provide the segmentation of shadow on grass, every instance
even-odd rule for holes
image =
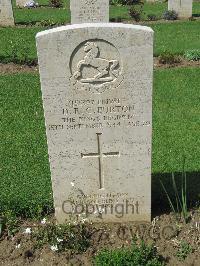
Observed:
[[[16,22],[15,25],[29,26],[35,26],[37,22],[38,23],[42,22],[40,21],[22,21],[20,22]]]
[[[112,23],[116,22],[114,23],[119,23],[125,20],[126,19],[122,17],[118,17],[116,18],[113,17],[109,19],[109,22],[114,22]]]
[[[20,65],[36,66],[38,65],[38,60],[36,59],[29,59],[25,57],[21,58],[19,58],[12,56],[12,57],[8,55],[9,56],[1,56],[0,54],[0,63],[6,64],[11,63],[12,63]]]
[[[57,27],[61,26],[65,24],[64,22],[56,22],[46,19],[48,20],[38,21],[28,21],[30,22],[25,21],[21,22],[23,21],[15,23],[16,26],[23,26],[27,27],[25,26],[29,27],[32,26],[32,27],[36,26],[37,27],[43,27],[44,29],[44,30],[48,28],[48,27],[52,28],[53,27]]]
[[[173,203],[175,203],[175,197],[173,188],[172,183],[172,173],[166,173],[162,174],[158,173],[159,174],[152,174],[152,216],[154,217],[157,215],[169,213],[171,211],[167,197],[161,185],[160,181],[161,179]],[[195,208],[200,201],[200,172],[186,172],[187,182],[187,196],[188,208]],[[175,178],[178,190],[179,190],[181,194],[182,174],[183,173],[177,172],[179,173],[173,173],[175,174]]]
[[[200,17],[200,14],[192,14],[193,17]]]
[[[50,7],[48,8],[54,8],[48,4],[38,4],[40,5],[36,8],[44,8],[42,7],[46,8]]]

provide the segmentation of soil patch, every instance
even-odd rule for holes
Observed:
[[[17,64],[12,63],[4,64],[0,63],[0,74],[13,74],[26,72],[27,73],[35,73],[33,72],[37,73],[38,71],[38,66],[19,65]]]
[[[168,68],[181,67],[200,67],[200,61],[189,61],[183,58],[180,59],[182,60],[178,63],[170,64],[165,64],[159,63],[159,58],[155,57],[157,58],[154,58],[154,69],[160,68],[164,68],[164,69]]]
[[[115,23],[121,23],[137,25],[141,25],[148,26],[154,24],[168,24],[184,22],[191,21],[200,21],[200,17],[198,16],[193,16],[193,18],[191,19],[184,19],[170,20],[166,20],[161,18],[153,21],[149,20],[142,20],[138,22],[136,22],[133,18],[132,20],[130,19],[128,20],[120,16],[116,18],[110,18],[110,22]],[[19,22],[15,24],[15,28],[24,28],[33,27],[44,26],[41,22],[42,21],[33,21],[31,22]],[[71,25],[71,23],[67,22],[63,22],[59,23],[55,23],[55,25],[53,25],[53,27],[58,27],[62,25]],[[45,6],[40,6],[39,9],[51,9],[54,7],[47,6],[43,5]],[[47,23],[47,25],[45,25],[45,27],[52,27],[52,25],[51,25]],[[48,20],[47,21],[48,23]]]
[[[168,265],[172,266],[179,265],[183,265],[187,266],[191,265],[195,266],[199,266],[200,258],[200,219],[199,221],[200,210],[194,210],[190,212],[190,221],[186,224],[182,221],[179,220],[172,214],[158,216],[153,219],[152,223],[138,223],[116,224],[85,224],[89,227],[90,237],[90,245],[84,253],[70,250],[60,252],[51,250],[51,246],[47,243],[40,249],[35,247],[35,241],[32,235],[37,226],[48,226],[48,223],[52,223],[51,218],[48,218],[45,225],[38,223],[26,221],[23,221],[19,231],[14,237],[3,236],[0,242],[0,265],[10,265],[14,266],[23,265],[36,266],[57,265],[61,266],[68,265],[92,265],[92,258],[100,250],[104,248],[111,249],[130,246],[133,238],[136,238],[138,243],[143,239],[145,243],[152,244],[157,248],[159,254]],[[180,251],[181,243],[185,242],[190,245],[192,249],[189,253],[186,258],[182,260],[177,257],[177,252]],[[25,234],[24,232],[27,227],[31,227],[31,234]]]
[[[6,64],[0,63],[0,74],[7,74],[26,73],[38,73],[40,67],[36,66],[20,65],[12,63],[8,63]],[[154,58],[154,69],[160,68],[164,68],[183,67],[200,67],[200,61],[188,61],[184,59],[183,60],[182,58],[180,63],[172,64],[163,64],[159,63],[159,59],[158,58]]]

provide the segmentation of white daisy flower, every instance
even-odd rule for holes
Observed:
[[[59,243],[63,241],[63,239],[61,239],[57,238],[57,242]]]
[[[52,249],[50,250],[54,251],[58,251],[58,246],[57,245],[53,245],[49,247]]]
[[[29,227],[25,229],[24,233],[27,234],[31,234],[31,227],[30,229]]]
[[[47,219],[45,218],[44,217],[41,221],[41,224],[46,224]]]

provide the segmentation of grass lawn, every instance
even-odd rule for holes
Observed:
[[[186,156],[186,163],[185,167],[186,171],[196,171],[200,170],[200,140],[199,136],[200,128],[200,96],[199,92],[200,76],[200,68],[180,68],[172,69],[174,68],[167,70],[157,70],[154,74],[154,94],[153,101],[154,105],[153,114],[154,135],[153,140],[153,172],[164,172],[181,171],[182,169],[183,156]]]
[[[48,161],[44,122],[39,79],[37,74],[27,74],[5,75],[0,75],[1,101],[0,114],[2,118],[0,128],[0,137],[1,161],[0,170],[1,179],[0,186],[0,211],[8,209],[12,209],[18,214],[26,212],[28,216],[35,215],[41,206],[52,206],[50,174]],[[200,171],[200,140],[199,136],[200,128],[200,110],[199,106],[200,98],[199,94],[200,72],[200,68],[177,68],[166,70],[156,70],[154,77],[154,92],[153,99],[154,103],[153,118],[154,122],[153,147],[153,171],[155,174],[182,170],[182,164],[183,156],[186,156],[186,163],[185,168],[187,172]]]
[[[191,49],[199,49],[200,37],[199,31],[200,25],[200,21],[189,21],[185,22],[181,21],[183,22],[165,23],[152,24],[150,25],[155,32],[154,55],[157,56],[164,52],[166,49],[176,54],[183,54],[186,50]],[[32,61],[37,59],[36,49],[35,42],[35,37],[36,33],[45,29],[41,27],[31,27],[27,28],[0,28],[0,62],[15,62]]]
[[[16,213],[20,213],[24,209],[31,211],[31,205],[34,213],[38,205],[43,204],[49,204],[51,197],[50,171],[48,163],[47,148],[45,134],[45,128],[44,124],[39,81],[39,76],[28,74],[22,75],[13,75],[0,76],[0,86],[1,90],[0,95],[1,102],[0,115],[2,117],[0,129],[1,162],[0,203],[0,208],[12,208]]]
[[[40,27],[33,27],[31,28],[0,28],[0,62],[15,62],[19,63],[25,61],[32,61],[37,60],[37,56],[35,39],[35,35],[40,31],[44,30],[44,28]]]
[[[194,21],[192,22],[183,22],[165,23],[167,24],[160,23],[152,25],[148,25],[154,30],[155,33],[154,38],[154,55],[157,56],[164,52],[166,50],[170,51],[175,54],[180,54],[180,55],[184,54],[185,51],[192,49],[200,49],[200,21]]]
[[[34,24],[37,22],[41,22],[48,21],[51,23],[57,23],[62,24],[71,22],[70,21],[70,13],[64,8],[51,8],[47,7],[47,8],[25,9],[21,9],[15,8],[14,11],[15,21],[16,25],[29,25]]]

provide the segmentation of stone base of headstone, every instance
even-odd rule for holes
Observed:
[[[188,18],[192,17],[192,7],[193,1],[191,0],[168,0],[168,10],[173,10],[177,13],[179,18]]]
[[[14,20],[12,6],[11,0],[0,0],[0,26],[14,26]]]

